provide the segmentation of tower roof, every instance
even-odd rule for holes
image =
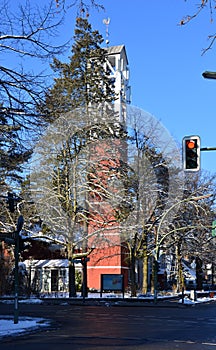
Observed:
[[[111,46],[106,48],[107,51],[109,55],[113,55],[123,52],[125,56],[127,65],[128,63],[128,61],[126,52],[125,45],[119,45],[115,46]]]

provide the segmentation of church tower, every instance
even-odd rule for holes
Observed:
[[[130,103],[131,93],[129,83],[129,72],[128,61],[125,47],[123,44],[118,46],[113,46],[106,48],[107,52],[107,60],[106,64],[108,69],[110,72],[110,80],[114,83],[115,89],[115,94],[117,98],[115,102],[115,112],[119,112],[118,113],[120,119],[119,121],[125,123],[126,114],[125,105]]]
[[[121,241],[117,221],[107,228],[108,234],[108,238],[112,240],[112,244],[100,248],[96,246],[92,253],[90,254],[87,268],[88,280],[88,288],[99,290],[101,286],[101,274],[120,274],[124,276],[124,283],[126,287],[128,284],[128,267],[126,262],[127,250],[125,246]],[[107,52],[107,57],[105,70],[109,72],[109,77],[114,87],[116,99],[114,103],[114,111],[118,122],[124,126],[126,122],[126,106],[130,101],[129,71],[126,50],[124,45],[117,46],[112,46],[105,49]],[[105,140],[100,143],[100,148],[93,152],[95,154],[99,154],[107,159],[106,160],[98,163],[98,167],[96,167],[94,176],[95,180],[94,185],[97,186],[101,178],[103,173],[107,174],[105,179],[102,180],[107,184],[110,178],[110,169],[119,168],[122,160],[125,162],[127,161],[127,149],[125,146],[125,141],[120,139],[108,142]],[[112,208],[102,200],[95,197],[90,199],[99,205],[110,218],[110,222],[114,221],[112,215]],[[94,227],[94,222],[99,222],[100,218],[98,217],[89,224],[89,235],[91,236],[93,232],[98,230],[98,226]],[[110,156],[109,148],[112,148],[114,156]],[[118,181],[116,174],[111,174]],[[124,156],[122,156],[121,149],[123,150]]]

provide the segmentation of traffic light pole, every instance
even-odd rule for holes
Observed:
[[[19,299],[18,301],[19,295],[19,234],[22,229],[24,223],[24,219],[22,215],[20,215],[17,222],[17,228],[15,232],[15,254],[14,252],[15,258],[15,267],[14,286],[14,324],[16,324],[18,323],[19,315]]]
[[[19,295],[19,268],[18,264],[19,260],[19,233],[16,229],[15,234],[15,267],[14,286],[14,324],[16,324],[18,323],[19,313],[19,303],[18,299]]]
[[[201,148],[200,151],[215,151],[216,149],[216,147],[203,147],[205,148]]]
[[[22,229],[24,223],[24,219],[22,215],[19,215],[17,222],[16,232],[15,230],[13,239],[9,237],[5,237],[5,240],[12,241],[12,242],[8,244],[15,244],[14,256],[15,260],[14,275],[14,324],[18,324],[19,312],[19,299],[18,301],[19,295],[19,253],[20,249],[19,244],[20,246],[19,237],[20,239],[19,234]],[[0,196],[0,198],[2,198],[7,199],[8,207],[9,210],[12,214],[15,210],[15,200],[16,202],[21,200],[21,198],[19,197],[14,196],[14,194],[10,192],[9,191],[7,196]]]

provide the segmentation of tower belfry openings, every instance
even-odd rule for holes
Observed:
[[[107,59],[106,64],[108,69],[110,73],[109,74],[110,80],[114,83],[114,87],[116,99],[114,103],[114,111],[118,113],[120,122],[125,122],[126,116],[125,105],[131,102],[131,93],[129,83],[129,72],[128,61],[125,46],[123,45],[116,46],[106,47],[107,53]]]

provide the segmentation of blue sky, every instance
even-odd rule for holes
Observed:
[[[196,3],[196,1],[185,2],[184,0],[116,0],[102,0],[107,12],[103,13],[95,13],[90,16],[90,21],[105,35],[105,27],[102,21],[105,17],[110,17],[109,33],[110,45],[125,44],[129,62],[132,92],[132,104],[137,106],[150,113],[160,120],[177,142],[181,143],[182,138],[186,135],[196,134],[201,136],[201,147],[211,146],[216,148],[216,123],[215,114],[216,106],[215,102],[216,86],[216,80],[207,80],[202,77],[202,72],[206,70],[216,71],[216,47],[202,56],[202,49],[208,46],[207,36],[214,33],[214,23],[210,23],[209,13],[206,9],[200,17],[185,26],[178,25],[183,15],[192,14],[195,7],[188,3]],[[202,152],[201,157],[202,168],[216,173],[216,151],[211,152]]]
[[[215,97],[216,91],[216,80],[207,80],[202,77],[202,72],[208,70],[216,71],[216,43],[214,48],[202,56],[202,49],[208,46],[208,35],[214,33],[215,22],[211,23],[209,13],[207,9],[196,19],[187,25],[183,26],[178,25],[183,16],[193,13],[196,8],[197,1],[172,0],[97,0],[105,6],[105,11],[96,11],[91,10],[89,19],[94,29],[98,29],[105,38],[106,27],[103,23],[104,18],[110,17],[109,33],[110,45],[125,45],[129,62],[132,92],[132,104],[150,113],[160,120],[179,144],[185,135],[195,134],[201,136],[201,147],[216,147]],[[202,168],[216,173],[216,151],[211,152],[202,152],[201,157]],[[67,39],[73,36],[75,20],[75,9],[73,9],[74,16],[70,13],[61,31],[60,38]],[[65,59],[69,55],[70,51],[65,55]]]

